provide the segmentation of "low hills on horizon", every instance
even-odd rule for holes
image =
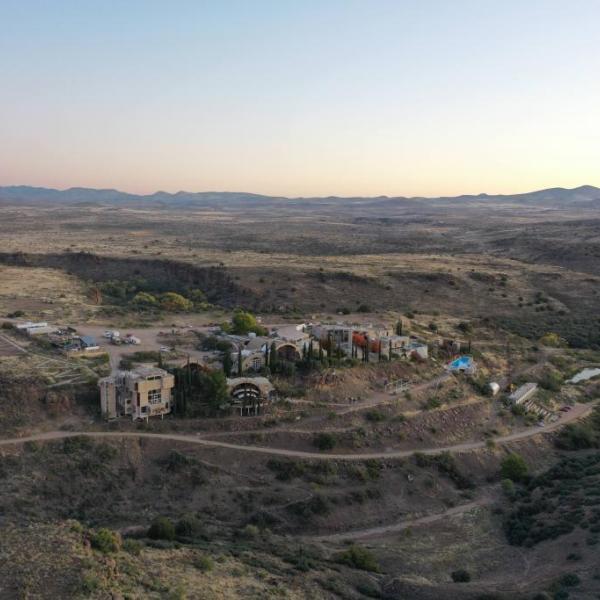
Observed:
[[[50,188],[19,185],[15,186],[0,186],[0,205],[19,203],[30,205],[54,203],[59,204],[84,204],[161,205],[165,207],[191,207],[195,206],[226,207],[231,205],[285,203],[297,205],[302,203],[313,204],[361,203],[374,205],[422,202],[447,205],[458,204],[506,204],[561,208],[600,208],[600,188],[589,185],[583,185],[572,189],[558,187],[517,194],[487,194],[432,197],[406,197],[402,196],[350,197],[329,196],[323,197],[295,197],[273,196],[242,192],[191,192],[181,191],[174,193],[160,191],[146,195],[134,194],[113,189],[101,189],[77,187],[61,190]]]

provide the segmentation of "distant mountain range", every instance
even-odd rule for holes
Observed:
[[[600,208],[600,188],[588,185],[584,185],[573,189],[553,188],[526,193],[510,195],[490,195],[486,194],[431,198],[419,197],[330,197],[290,198],[247,193],[229,192],[185,192],[169,193],[161,191],[148,195],[136,195],[112,189],[72,188],[64,190],[27,186],[10,186],[0,187],[0,203],[5,205],[19,203],[30,205],[53,203],[59,204],[132,205],[184,207],[201,206],[221,208],[245,205],[266,205],[272,203],[280,204],[285,203],[297,205],[301,203],[322,204],[357,203],[369,204],[410,203],[419,201],[434,204],[486,204],[524,205],[559,208]]]

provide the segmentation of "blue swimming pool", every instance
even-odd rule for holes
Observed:
[[[461,356],[450,363],[447,367],[451,370],[464,370],[472,368],[472,358],[469,356]]]

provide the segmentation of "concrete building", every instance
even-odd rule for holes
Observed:
[[[239,415],[255,415],[260,414],[261,406],[270,402],[273,398],[274,392],[274,388],[270,381],[264,377],[238,377],[227,379],[227,384],[228,390],[232,399],[234,408],[239,411]]]
[[[241,351],[242,363],[242,372],[252,371],[257,372],[261,370],[265,365],[265,354],[264,350],[254,350],[244,349]],[[238,366],[239,352],[232,352],[231,356],[233,365],[233,372],[238,372]]]
[[[131,371],[120,371],[109,377],[104,378],[99,381],[101,408],[102,413],[105,418],[110,419],[122,416],[131,416],[133,420],[140,419],[147,419],[153,416],[162,416],[171,412],[173,403],[172,392],[174,385],[174,376],[162,369],[148,366],[140,366]]]
[[[327,348],[330,339],[335,348],[339,348],[345,355],[351,355],[353,343],[353,335],[356,329],[351,326],[340,324],[316,324],[311,327],[311,332],[314,337],[318,339],[323,347]]]
[[[390,359],[395,355],[401,356],[404,354],[404,350],[409,346],[410,342],[409,336],[399,335],[395,335],[383,336],[380,340],[383,354]]]

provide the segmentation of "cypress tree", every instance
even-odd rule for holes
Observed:
[[[238,348],[238,376],[241,377],[243,373],[243,369],[242,350],[240,345]]]
[[[278,359],[276,345],[273,341],[270,348],[269,356],[270,354],[270,366],[272,370],[276,365]]]

